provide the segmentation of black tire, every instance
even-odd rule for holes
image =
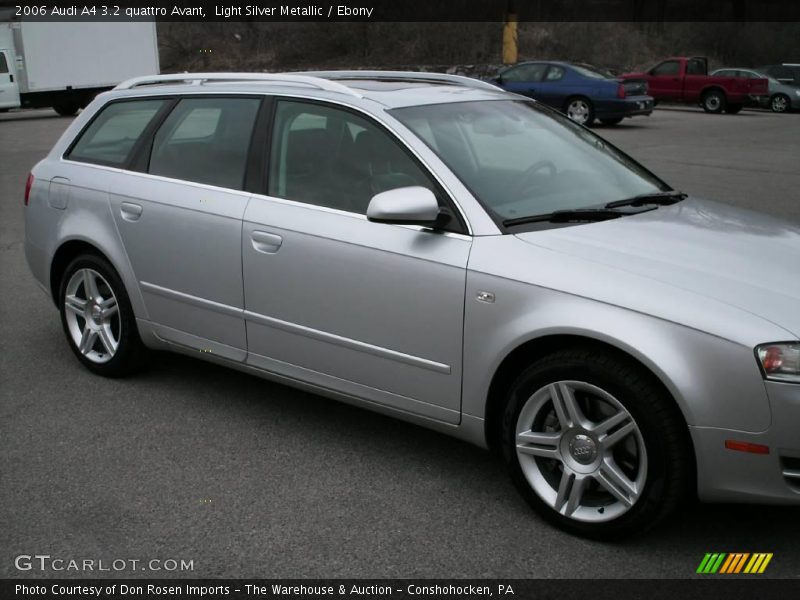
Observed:
[[[773,95],[770,99],[770,108],[772,112],[780,113],[784,113],[789,112],[791,105],[791,100],[787,95],[780,93]]]
[[[591,126],[595,119],[595,110],[592,101],[588,98],[584,96],[572,96],[564,104],[563,112],[569,117],[570,113],[570,107],[573,103],[580,102],[584,104],[586,108],[586,114],[585,119],[583,122],[575,120],[579,123],[587,127]]]
[[[622,117],[617,117],[615,118],[601,118],[600,121],[603,124],[609,126],[617,125],[622,122],[624,118]]]
[[[106,259],[94,254],[83,254],[70,261],[61,278],[58,297],[62,325],[68,344],[80,362],[93,373],[107,377],[122,377],[139,371],[146,363],[147,351],[140,339],[135,318],[126,289],[116,271]],[[91,269],[98,273],[106,282],[116,298],[119,318],[118,345],[112,358],[104,363],[94,362],[82,354],[72,337],[67,320],[67,313],[65,302],[67,287],[71,277],[79,270],[86,268]]]
[[[694,471],[690,440],[684,420],[673,400],[648,371],[627,357],[588,347],[583,349],[570,349],[559,351],[541,359],[525,370],[510,388],[501,424],[502,453],[517,488],[528,503],[550,522],[571,533],[586,537],[609,540],[643,532],[667,516],[688,496]],[[519,462],[516,447],[516,426],[522,409],[535,392],[552,383],[563,380],[585,382],[598,387],[615,397],[628,412],[638,426],[647,454],[646,476],[640,495],[631,508],[615,519],[599,522],[584,522],[562,515],[542,499],[529,483]]]
[[[743,104],[728,104],[725,109],[725,112],[729,114],[736,114],[740,112],[743,108]]]
[[[79,106],[75,103],[61,103],[56,105],[52,108],[61,116],[74,116],[78,112]]]
[[[724,111],[727,105],[727,100],[725,94],[719,90],[709,90],[702,95],[701,105],[705,112],[718,114]]]

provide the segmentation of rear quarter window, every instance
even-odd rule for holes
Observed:
[[[166,100],[144,100],[134,101],[115,102],[106,106],[83,131],[68,153],[67,158],[71,160],[118,167],[124,166],[128,161],[136,143],[155,116],[164,104]]]

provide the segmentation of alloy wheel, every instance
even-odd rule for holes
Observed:
[[[773,112],[786,112],[788,105],[787,99],[783,96],[777,95],[772,99],[771,104],[771,108]]]
[[[88,268],[81,268],[74,273],[67,284],[64,299],[65,316],[68,330],[72,341],[81,354],[93,363],[102,364],[112,360],[119,346],[121,323],[117,299],[107,281],[95,270]]]
[[[523,473],[534,492],[555,511],[564,516],[583,522],[601,522],[613,520],[630,510],[642,494],[647,475],[647,454],[642,434],[632,416],[616,398],[601,388],[579,381],[559,381],[539,389],[527,400],[518,417],[516,428],[516,454]]]

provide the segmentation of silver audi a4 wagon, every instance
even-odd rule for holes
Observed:
[[[143,366],[148,350],[169,350],[220,363],[426,426],[496,451],[525,499],[548,520],[573,533],[605,539],[643,531],[693,496],[716,502],[800,503],[800,229],[786,223],[680,193],[596,134],[539,104],[475,80],[439,74],[359,71],[280,74],[183,74],[135,78],[96,98],[69,127],[46,158],[33,168],[25,190],[26,256],[35,279],[58,308],[68,344],[83,366],[102,376],[124,376]]]

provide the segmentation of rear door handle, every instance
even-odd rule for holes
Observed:
[[[273,254],[277,252],[281,246],[283,241],[281,236],[263,231],[256,230],[251,233],[251,241],[254,249],[259,252],[267,254]]]
[[[122,202],[120,206],[120,210],[122,218],[128,221],[137,221],[140,217],[143,211],[143,209],[141,205],[136,204],[128,202]]]

